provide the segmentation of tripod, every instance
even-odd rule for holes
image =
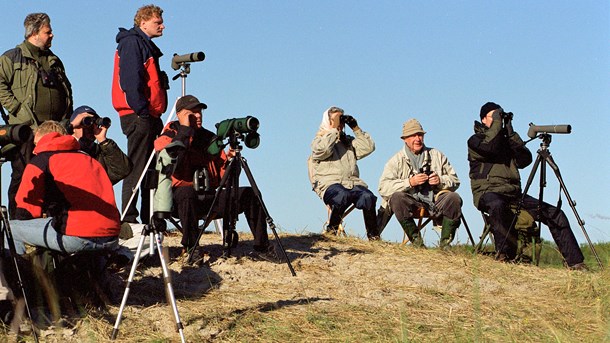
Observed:
[[[18,286],[23,296],[26,311],[31,323],[32,333],[36,343],[38,339],[35,326],[32,320],[31,311],[26,290],[25,289],[17,258],[16,250],[10,226],[8,212],[6,207],[0,204],[0,230],[1,231],[0,238],[1,248],[4,252],[5,247],[4,240],[6,238],[6,245],[8,245],[9,250],[14,266],[17,278]],[[6,161],[4,157],[0,157],[0,195],[1,193],[1,167]]]
[[[562,177],[558,166],[551,155],[549,148],[551,141],[551,135],[547,133],[543,133],[531,139],[541,138],[540,148],[537,152],[537,156],[529,176],[520,201],[518,204],[516,213],[508,230],[509,232],[516,224],[517,218],[525,199],[528,190],[531,184],[539,166],[540,168],[540,185],[538,203],[538,218],[534,218],[539,222],[539,228],[541,221],[540,214],[543,203],[544,188],[547,184],[546,177],[546,165],[550,166],[559,182],[561,191],[563,192],[576,218],[578,223],[581,228],[590,248],[600,267],[603,269],[603,265],[584,227],[584,222],[580,217],[576,209],[576,205],[569,193]],[[505,243],[507,237],[504,240]]]
[[[212,217],[212,212],[216,204],[223,189],[227,194],[223,222],[223,245],[226,245],[227,255],[230,255],[231,248],[237,245],[238,237],[235,228],[238,214],[237,211],[239,197],[238,193],[239,189],[239,178],[241,170],[244,170],[254,193],[265,215],[267,224],[273,233],[292,275],[297,276],[277,233],[275,225],[263,201],[261,193],[254,179],[246,160],[241,154],[242,147],[239,143],[239,138],[243,138],[242,134],[234,132],[229,137],[229,144],[231,148],[235,150],[235,155],[230,161],[221,180],[209,209],[203,226],[204,228],[209,224]],[[203,230],[200,230],[195,243],[200,240]],[[194,254],[190,254],[188,261],[191,264]]]
[[[118,333],[123,311],[125,307],[129,293],[131,284],[133,280],[144,244],[145,237],[152,233],[154,238],[154,242],[160,259],[167,298],[171,305],[177,332],[179,332],[181,338],[181,342],[186,342],[181,321],[179,314],[167,265],[163,252],[162,243],[162,237],[163,233],[156,226],[153,219],[150,224],[144,226],[140,239],[124,293],[117,317],[112,333],[111,339],[114,340]]]

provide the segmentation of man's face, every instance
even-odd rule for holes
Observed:
[[[202,126],[202,114],[201,109],[197,109],[193,110],[185,110],[189,112],[189,122],[191,127],[196,128],[201,128]]]
[[[487,114],[481,121],[486,127],[490,128],[493,122],[493,118],[492,116],[495,110],[493,110],[487,113]]]
[[[37,33],[29,37],[28,40],[31,43],[41,49],[46,50],[50,48],[52,44],[52,40],[54,36],[52,32],[52,29],[50,25],[43,25]]]
[[[414,134],[403,138],[403,139],[405,143],[410,150],[412,152],[415,154],[419,154],[424,146],[424,134],[422,133],[416,133]]]
[[[142,31],[150,38],[154,38],[162,36],[165,27],[163,23],[163,18],[154,16],[150,19],[146,21],[141,21],[139,26]]]
[[[95,134],[94,130],[96,125],[84,126],[82,124],[82,122],[85,117],[96,117],[92,114],[88,113],[80,113],[71,124],[73,125],[73,136],[79,139],[83,137],[91,140],[95,140]]]

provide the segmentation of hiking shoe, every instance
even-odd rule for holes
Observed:
[[[133,233],[130,223],[126,222],[122,222],[120,228],[119,238],[123,240],[127,240],[133,237],[134,236]]]
[[[338,227],[328,225],[323,232],[324,235],[337,236],[338,234]]]
[[[589,271],[589,269],[585,263],[583,262],[568,266],[569,271],[570,270],[581,271]]]

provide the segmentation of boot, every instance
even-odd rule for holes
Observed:
[[[460,220],[452,220],[444,216],[442,222],[442,227],[439,247],[445,251],[449,246],[450,242],[452,242],[455,236],[455,233],[460,224]]]
[[[380,206],[377,213],[377,225],[378,235],[380,236],[382,232],[385,228],[390,220],[393,214],[391,210]]]
[[[341,223],[344,211],[338,209],[334,207],[332,207],[330,216],[328,224],[326,229],[325,232],[326,233],[333,235],[337,235],[338,232],[338,228]]]
[[[417,227],[414,220],[411,218],[407,219],[399,222],[407,236],[412,243],[413,246],[425,248],[423,240]]]
[[[370,209],[364,209],[363,212],[364,221],[368,239],[371,240],[379,240],[380,236],[377,223],[377,216],[374,207]]]

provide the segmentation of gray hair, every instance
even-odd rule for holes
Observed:
[[[330,107],[328,111],[329,114],[333,113],[337,113],[338,112],[342,114],[342,115],[344,114],[344,110],[341,108],[333,106],[334,107]]]
[[[50,26],[50,20],[49,16],[45,13],[32,13],[27,15],[24,21],[25,33],[25,37],[26,39],[33,35],[37,34],[43,26]]]

